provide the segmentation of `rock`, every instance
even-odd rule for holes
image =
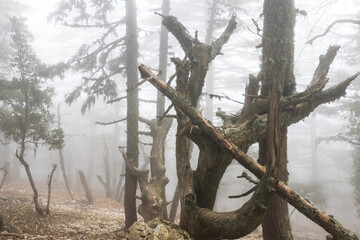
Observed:
[[[159,218],[157,218],[147,223],[136,221],[129,229],[129,233],[127,236],[127,240],[191,240],[190,235],[179,227],[179,226],[175,224]]]

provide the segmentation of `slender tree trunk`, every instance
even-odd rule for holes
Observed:
[[[16,156],[24,167],[29,180],[31,186],[34,194],[33,199],[35,207],[35,209],[40,216],[43,216],[44,214],[44,213],[38,201],[38,192],[35,185],[31,172],[29,165],[24,159],[24,155],[25,149],[24,144],[22,144],[20,155],[16,152]]]
[[[94,200],[91,193],[90,188],[89,188],[84,174],[83,171],[78,171],[82,185],[86,195],[87,201],[88,199],[89,204],[93,204],[94,202]]]
[[[168,54],[168,31],[164,25],[161,25],[160,39],[159,56],[159,76],[165,83],[167,80],[167,68],[168,58],[167,60]],[[157,90],[157,116],[161,116],[165,111],[165,96],[161,92]],[[162,3],[162,15],[167,16],[169,15],[170,11],[170,0],[163,0]],[[160,119],[158,117],[158,125],[162,124],[161,123]]]
[[[68,179],[66,172],[65,159],[64,161],[63,150],[61,147],[58,151],[59,151],[60,164],[64,181],[65,185],[70,196],[73,201],[74,198],[71,191]],[[60,105],[58,105],[57,113],[58,115],[58,127],[60,130],[61,126],[61,122],[60,109]]]
[[[310,144],[312,163],[312,182],[315,184],[319,184],[319,174],[318,157],[316,149],[316,140],[317,136],[316,125],[316,113],[313,112],[310,117]]]
[[[111,186],[111,175],[110,171],[109,154],[109,150],[106,145],[105,148],[104,160],[105,170],[105,186],[106,196],[107,198],[111,198],[112,197]]]
[[[54,163],[53,168],[49,176],[48,183],[48,196],[46,210],[46,215],[50,215],[50,204],[51,192],[51,188],[53,175],[57,167],[56,163],[55,165]]]
[[[167,68],[168,58],[167,60],[168,54],[168,31],[164,25],[161,25],[159,55],[159,65],[160,77],[163,81],[167,81]],[[162,116],[165,111],[165,96],[159,91],[157,91],[157,116]],[[165,167],[165,149],[166,133],[165,137],[159,141],[164,141],[159,144],[159,150],[160,157],[162,161],[163,166]],[[170,0],[162,0],[162,15],[168,16],[170,12]],[[167,207],[163,207],[163,218],[168,219]],[[162,193],[163,202],[166,202],[166,192],[163,188]],[[163,121],[158,118],[158,125],[162,125]],[[164,174],[165,176],[165,171]]]
[[[138,83],[137,59],[138,55],[137,25],[136,16],[136,0],[125,0],[126,10],[126,66],[127,88],[131,88]],[[139,149],[138,144],[138,123],[139,113],[138,90],[139,89],[135,88],[127,93],[127,156],[132,162],[134,166],[138,166]],[[136,198],[137,178],[131,174],[129,169],[126,166],[125,177],[125,227],[128,228],[137,220],[136,205]]]

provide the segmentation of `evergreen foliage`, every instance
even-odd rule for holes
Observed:
[[[80,96],[82,92],[86,94],[87,98],[84,102],[81,110],[83,114],[94,105],[97,97],[103,96],[104,100],[114,99],[117,95],[116,83],[114,78],[117,74],[124,73],[125,56],[124,37],[119,37],[120,28],[124,22],[123,18],[113,20],[111,16],[113,11],[117,5],[116,1],[111,0],[101,1],[95,0],[83,1],[77,1],[63,0],[58,3],[56,10],[49,15],[48,19],[75,28],[90,28],[101,34],[99,38],[90,43],[85,43],[79,48],[77,53],[69,60],[69,64],[73,70],[84,73],[83,82],[69,94],[66,99],[67,103],[71,104]]]
[[[38,59],[30,45],[33,37],[28,30],[24,19],[14,17],[11,18],[12,28],[11,40],[12,39],[11,47],[14,53],[10,62],[14,75],[12,81],[0,80],[0,91],[1,95],[0,100],[3,103],[0,108],[0,130],[7,141],[12,141],[27,149],[36,149],[39,144],[46,144],[52,149],[57,149],[63,147],[63,133],[61,129],[51,129],[54,119],[54,115],[49,111],[52,104],[53,89],[45,86],[47,79],[53,75],[53,69],[49,68]]]

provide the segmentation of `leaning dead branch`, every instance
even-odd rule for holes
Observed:
[[[252,188],[246,192],[242,194],[238,195],[231,195],[227,197],[231,199],[236,198],[241,198],[247,196],[253,192],[255,191],[257,186],[256,186]]]
[[[8,174],[7,167],[9,164],[8,162],[6,165],[1,168],[0,169],[1,170],[5,171],[4,172],[4,174],[2,180],[0,184],[0,189],[1,189],[5,181],[7,174]]]
[[[81,182],[85,192],[86,196],[87,199],[89,204],[93,204],[94,202],[94,200],[91,193],[90,188],[89,188],[84,174],[83,171],[78,170],[80,171],[78,171],[80,178]]]
[[[172,88],[162,81],[144,65],[140,65],[139,70],[143,78],[150,78],[149,82],[153,85],[173,102],[173,104],[189,117],[192,123],[200,128],[204,134],[205,134],[220,146],[225,149],[242,165],[260,179],[265,173],[264,167],[259,164],[243,152],[234,144],[225,137],[222,131],[218,130],[197,111],[192,107],[187,99],[185,99]],[[356,234],[346,229],[337,221],[333,217],[328,215],[316,208],[309,202],[296,193],[291,189],[282,181],[274,181],[276,193],[280,196],[285,199],[299,211],[326,230],[327,232],[340,239],[358,240],[359,238]],[[196,200],[191,200],[195,205]]]
[[[337,24],[344,23],[350,23],[359,25],[360,24],[360,20],[348,19],[340,19],[342,20],[337,20],[330,24],[322,34],[317,35],[308,41],[306,44],[308,44],[312,45],[315,40],[326,35],[331,29],[333,27]]]
[[[58,165],[54,164],[51,172],[49,176],[48,177],[48,195],[47,202],[46,211],[46,215],[50,215],[50,201],[51,191],[51,187],[53,175],[57,167],[57,166]]]

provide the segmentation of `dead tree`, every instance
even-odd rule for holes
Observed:
[[[147,79],[151,83],[173,102],[190,120],[188,125],[191,126],[192,130],[190,137],[195,140],[200,140],[204,143],[212,144],[216,148],[222,150],[220,154],[216,154],[217,160],[224,161],[218,156],[225,155],[229,158],[234,158],[242,165],[260,179],[266,172],[263,166],[259,164],[245,153],[239,146],[246,143],[244,139],[231,138],[227,136],[228,131],[221,131],[215,127],[201,115],[201,113],[191,106],[190,102],[174,89],[163,82],[149,69],[142,64],[139,69],[143,77]],[[328,79],[326,78],[319,78],[312,84],[304,92],[298,93],[286,98],[282,98],[280,104],[282,109],[293,110],[281,112],[282,120],[282,124],[290,125],[300,120],[308,114],[316,107],[325,102],[332,101],[344,95],[347,87],[360,73],[357,73],[344,81],[326,90],[323,90]],[[275,181],[274,186],[276,193],[280,196],[285,199],[299,211],[337,238],[344,239],[360,239],[357,235],[346,229],[332,216],[328,215],[316,208],[308,201],[297,194],[285,184],[280,181]],[[261,108],[263,115],[258,115],[256,120],[243,124],[232,129],[234,131],[244,131],[250,134],[245,136],[253,136],[255,131],[265,136],[266,121],[264,120],[266,109]],[[186,199],[182,203],[184,207],[191,209],[196,202],[193,195],[186,195],[182,194],[182,198]],[[192,181],[191,177],[196,174],[191,174],[187,178]],[[265,106],[267,106],[267,100],[264,100]],[[251,144],[247,143],[245,146],[249,147]],[[198,207],[197,211],[204,209]],[[309,113],[304,113],[305,108]],[[322,56],[322,60],[328,56]],[[263,102],[257,106],[263,106]],[[187,177],[180,174],[179,177]],[[191,233],[195,229],[189,229]],[[216,153],[212,150],[212,154]]]
[[[113,194],[112,195],[111,186],[111,177],[109,161],[109,150],[107,146],[105,144],[104,149],[104,154],[103,158],[104,160],[105,178],[105,182],[103,179],[100,175],[96,175],[96,176],[99,181],[103,186],[105,190],[106,198],[111,198]]]
[[[1,189],[2,188],[6,178],[7,174],[8,174],[7,167],[9,164],[8,162],[6,165],[1,168],[0,169],[1,170],[5,171],[4,172],[0,185],[0,191]]]
[[[53,175],[57,167],[57,166],[58,165],[54,164],[51,172],[49,176],[48,177],[48,195],[47,202],[46,211],[46,215],[50,215],[50,203],[51,191],[51,187]]]
[[[89,204],[93,204],[94,202],[94,200],[92,196],[91,192],[89,188],[84,174],[83,171],[78,170],[80,171],[78,171],[80,178],[81,182],[86,195],[86,197],[88,201]]]
[[[355,74],[342,82],[328,89],[323,90],[328,81],[327,74],[339,48],[338,46],[330,46],[327,53],[321,56],[319,64],[307,89],[300,93],[294,93],[295,77],[291,75],[293,48],[286,46],[292,39],[282,41],[277,38],[284,30],[287,34],[293,31],[291,25],[281,24],[268,36],[263,36],[263,44],[264,56],[262,70],[259,77],[251,76],[243,109],[236,114],[230,115],[219,113],[224,123],[221,130],[216,128],[196,110],[198,100],[201,93],[209,63],[220,51],[222,46],[230,36],[236,25],[235,18],[231,19],[223,35],[210,45],[202,43],[196,38],[192,37],[185,28],[175,17],[164,17],[163,23],[179,42],[186,56],[184,60],[173,58],[176,68],[177,85],[176,90],[159,78],[143,65],[139,67],[142,77],[151,83],[171,100],[177,112],[178,125],[176,147],[178,180],[180,185],[182,210],[179,225],[197,239],[208,239],[237,238],[245,235],[262,222],[266,212],[266,207],[271,196],[267,191],[269,187],[275,189],[276,193],[313,221],[330,233],[337,239],[359,239],[357,235],[346,229],[332,217],[317,209],[309,202],[290,189],[278,176],[280,154],[276,145],[280,143],[280,138],[275,139],[272,148],[266,148],[262,161],[266,162],[270,159],[276,159],[271,162],[267,162],[267,169],[249,157],[246,152],[251,145],[257,142],[266,141],[267,145],[271,144],[269,136],[272,114],[278,114],[280,131],[308,116],[317,106],[337,99],[344,95],[347,87],[360,73]],[[214,205],[217,188],[224,173],[233,158],[255,175],[261,179],[251,199],[239,210],[229,213],[216,213],[211,211]],[[196,170],[192,171],[189,162],[189,149],[190,139],[198,145],[200,152]],[[285,15],[284,11],[295,11],[289,0],[284,0],[289,9],[269,7],[271,14]],[[278,98],[277,110],[271,108],[274,102],[274,98]],[[262,81],[261,94],[258,93],[260,86],[259,81]],[[271,24],[270,22],[263,25],[268,28]],[[283,50],[285,55],[276,55]],[[264,4],[270,4],[271,0],[266,0]],[[263,178],[267,173],[269,178]]]
[[[63,148],[59,148],[58,150],[59,154],[60,164],[63,177],[65,185],[70,196],[73,201],[74,198],[72,194],[70,186],[67,175],[66,170],[65,161],[63,153]],[[57,111],[58,119],[57,123],[59,130],[61,127],[61,120],[60,109],[60,105],[58,105]]]
[[[164,159],[164,147],[166,136],[171,126],[172,122],[172,118],[165,118],[160,126],[157,123],[157,119],[149,120],[140,117],[140,121],[148,125],[150,129],[146,134],[152,137],[153,139],[150,158],[150,167],[151,177],[149,181],[149,171],[136,168],[124,152],[122,152],[125,161],[128,168],[133,175],[137,177],[140,186],[141,194],[140,198],[142,202],[138,209],[139,214],[143,216],[145,221],[149,221],[157,217],[159,217],[167,219],[167,215],[166,208],[168,204],[165,197],[165,187],[169,181],[165,174],[166,169]]]

